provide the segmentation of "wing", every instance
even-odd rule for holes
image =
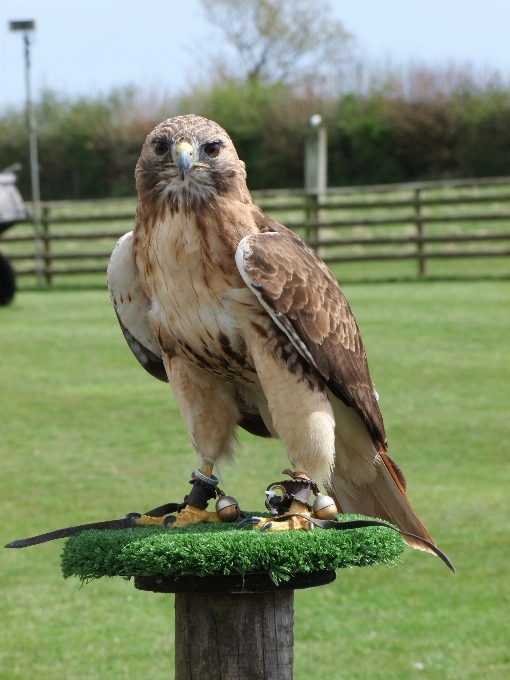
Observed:
[[[110,295],[122,332],[132,352],[146,371],[154,377],[164,382],[168,380],[162,359],[160,346],[149,325],[147,318],[150,307],[150,301],[141,288],[135,263],[132,245],[132,232],[128,232],[118,241],[112,253],[107,272],[107,278]]]
[[[310,247],[288,229],[274,222],[261,213],[265,221],[259,216],[259,227],[263,233],[246,236],[240,242],[236,252],[236,264],[244,280],[276,323],[286,334],[298,350],[320,374],[333,394],[358,412],[374,441],[386,446],[386,437],[374,387],[370,377],[365,350],[357,324],[347,301],[331,272]]]
[[[140,285],[132,247],[132,232],[128,232],[118,241],[114,249],[108,266],[107,277],[110,296],[123,334],[131,350],[138,361],[149,374],[164,382],[168,382],[159,344],[151,329],[147,319],[150,308],[150,302]],[[240,394],[235,394],[240,416],[239,425],[252,434],[263,437],[272,437],[258,411],[247,405]]]

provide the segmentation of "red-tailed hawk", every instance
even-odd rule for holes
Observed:
[[[199,479],[214,480],[213,465],[230,454],[238,425],[257,435],[281,439],[293,467],[325,485],[343,513],[357,513],[390,521],[400,529],[433,541],[407,501],[405,478],[388,456],[385,432],[359,329],[348,303],[330,271],[310,247],[288,229],[267,217],[253,202],[247,188],[245,168],[226,132],[214,122],[189,114],[164,121],[148,135],[136,168],[138,203],[134,229],[116,244],[108,270],[109,289],[123,333],[135,356],[150,374],[170,383],[194,449],[202,464],[197,472]],[[176,524],[218,519],[190,501],[177,517]],[[423,543],[407,538],[409,543],[423,549]],[[287,527],[305,525],[296,518]],[[293,512],[306,508],[294,505]]]

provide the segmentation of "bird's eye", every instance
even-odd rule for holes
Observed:
[[[153,144],[153,148],[156,155],[161,156],[168,152],[168,146],[164,141],[160,140],[156,140]]]
[[[221,147],[221,143],[218,141],[214,141],[216,142],[212,142],[205,145],[204,150],[206,154],[209,158],[216,158],[219,154]]]

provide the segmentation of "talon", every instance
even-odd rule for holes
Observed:
[[[137,512],[130,512],[126,514],[123,519],[129,519],[131,518],[138,519],[142,517],[142,514]]]
[[[162,529],[166,529],[166,527],[170,524],[174,523],[176,521],[176,517],[172,515],[167,515],[163,520],[162,525]]]
[[[258,523],[254,526],[254,530],[267,531],[310,530],[314,528],[313,523],[309,520],[310,512],[306,505],[298,501],[293,500],[289,512],[285,513],[274,519],[260,518]]]
[[[257,517],[245,517],[244,519],[239,522],[236,526],[236,530],[248,525],[253,524],[253,525],[258,524],[261,520],[263,518]]]

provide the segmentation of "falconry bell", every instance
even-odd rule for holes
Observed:
[[[316,497],[312,507],[312,510],[314,517],[324,520],[334,520],[338,514],[338,510],[334,501],[331,497],[323,495],[319,493]]]
[[[240,515],[240,509],[235,498],[226,495],[219,498],[216,502],[216,511],[220,518],[224,522],[234,522]]]

